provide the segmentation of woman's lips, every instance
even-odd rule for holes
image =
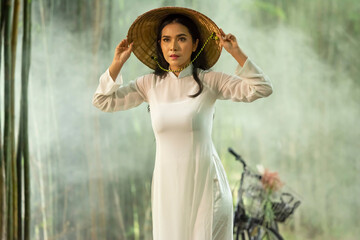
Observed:
[[[176,59],[180,56],[174,54],[169,56],[171,57],[169,58]]]

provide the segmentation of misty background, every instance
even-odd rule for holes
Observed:
[[[250,103],[217,101],[213,131],[213,141],[222,161],[235,197],[242,168],[226,150],[231,146],[253,167],[259,164],[279,173],[280,178],[303,200],[293,219],[280,228],[286,239],[358,239],[360,220],[360,158],[360,130],[359,126],[360,74],[360,2],[356,0],[317,0],[311,1],[289,0],[234,0],[230,1],[200,0],[166,1],[84,0],[70,1],[39,0],[33,2],[32,25],[32,54],[29,87],[29,132],[31,167],[32,239],[152,239],[150,194],[152,173],[155,159],[155,140],[146,103],[125,112],[105,113],[92,106],[91,102],[100,76],[111,63],[116,45],[126,37],[128,29],[136,17],[154,8],[171,5],[192,8],[205,14],[227,33],[236,35],[240,48],[271,78],[274,90],[272,96]],[[125,83],[151,71],[132,54],[121,70]],[[225,49],[213,70],[234,74],[237,63]],[[17,100],[21,90],[17,87]],[[0,81],[3,87],[3,76]]]

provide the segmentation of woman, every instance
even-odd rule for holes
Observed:
[[[110,112],[129,109],[145,102],[149,104],[153,130],[156,138],[156,156],[152,182],[152,206],[153,240],[233,240],[233,209],[231,192],[224,169],[211,139],[211,133],[214,110],[214,105],[217,99],[230,99],[234,101],[251,102],[259,98],[269,96],[272,92],[271,83],[267,77],[240,49],[233,34],[226,34],[204,15],[191,9],[175,7],[165,7],[152,10],[138,17],[129,29],[128,38],[121,41],[116,48],[112,64],[100,78],[99,85],[94,95],[93,104],[103,111]],[[120,70],[130,55],[132,51],[143,63],[156,71],[140,77],[124,86]],[[219,58],[223,46],[239,63],[235,76],[209,70]]]

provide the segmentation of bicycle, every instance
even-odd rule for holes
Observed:
[[[264,207],[263,207],[265,191],[261,183],[262,175],[253,172],[247,165],[241,156],[236,153],[233,149],[229,148],[228,151],[235,156],[235,159],[241,162],[243,167],[243,171],[241,175],[240,184],[238,191],[237,202],[234,214],[234,230],[235,240],[239,240],[240,235],[242,240],[282,240],[284,239],[279,232],[278,223],[283,223],[289,216],[293,214],[295,210],[300,204],[300,200],[297,200],[294,195],[289,192],[279,192],[277,198],[270,201],[273,214],[273,219],[271,222],[265,221],[264,216]]]

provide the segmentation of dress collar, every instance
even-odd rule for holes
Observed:
[[[176,74],[172,72],[169,72],[170,76],[176,78],[180,79],[181,78],[188,77],[186,76],[192,75],[193,64],[192,63],[180,72],[179,76],[176,76]]]

